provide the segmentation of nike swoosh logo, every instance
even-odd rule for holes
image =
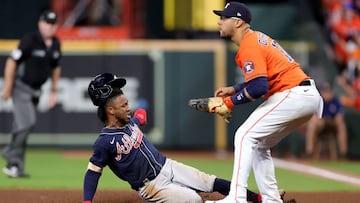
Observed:
[[[110,144],[114,144],[115,138],[114,136],[113,138],[110,142]]]
[[[304,92],[310,91],[309,90],[309,89],[305,89]]]

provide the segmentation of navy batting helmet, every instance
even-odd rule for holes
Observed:
[[[110,73],[104,73],[98,75],[93,78],[89,84],[88,89],[88,93],[92,101],[95,106],[99,106],[105,104],[106,100],[111,97],[115,95],[112,94],[114,93],[114,89],[119,89],[126,85],[126,80],[123,78],[119,78],[115,75]]]

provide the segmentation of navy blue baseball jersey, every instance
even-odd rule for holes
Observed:
[[[133,189],[137,190],[138,188],[142,187],[145,180],[152,180],[158,175],[166,160],[166,157],[158,151],[155,147],[144,135],[138,126],[138,119],[132,118],[128,124],[122,128],[116,129],[103,128],[93,147],[94,151],[90,160],[93,164],[103,168],[108,165],[115,175],[129,183]]]

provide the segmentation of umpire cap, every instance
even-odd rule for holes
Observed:
[[[43,21],[50,24],[56,24],[57,20],[57,16],[55,12],[48,10],[46,11],[45,11],[40,15],[39,20],[39,21]]]
[[[243,20],[247,23],[250,24],[252,17],[251,13],[249,9],[245,4],[237,2],[230,2],[226,4],[224,10],[213,10],[214,13],[219,16],[230,17],[235,17],[239,18]]]
[[[117,94],[117,93],[122,92],[121,88],[125,86],[126,82],[125,78],[120,78],[115,75],[111,73],[105,73],[95,76],[90,82],[88,88],[88,93],[92,101],[95,106],[100,106],[105,104],[108,98],[110,98]]]

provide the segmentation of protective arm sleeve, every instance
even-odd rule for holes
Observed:
[[[238,92],[245,88],[247,85],[247,83],[245,82],[241,83],[240,83],[233,85],[233,86],[235,90],[235,92]]]
[[[92,200],[95,194],[100,176],[101,176],[101,173],[96,172],[88,169],[85,175],[84,181],[83,192],[83,202],[86,203],[90,203]]]
[[[251,99],[256,99],[267,93],[269,88],[268,83],[268,81],[266,77],[259,77],[254,79],[247,83],[243,83],[233,86],[235,88],[236,92],[232,97],[231,95],[231,99],[234,104],[235,105],[249,102]],[[244,89],[246,88],[247,93],[252,97],[250,98],[248,98],[245,94]]]

